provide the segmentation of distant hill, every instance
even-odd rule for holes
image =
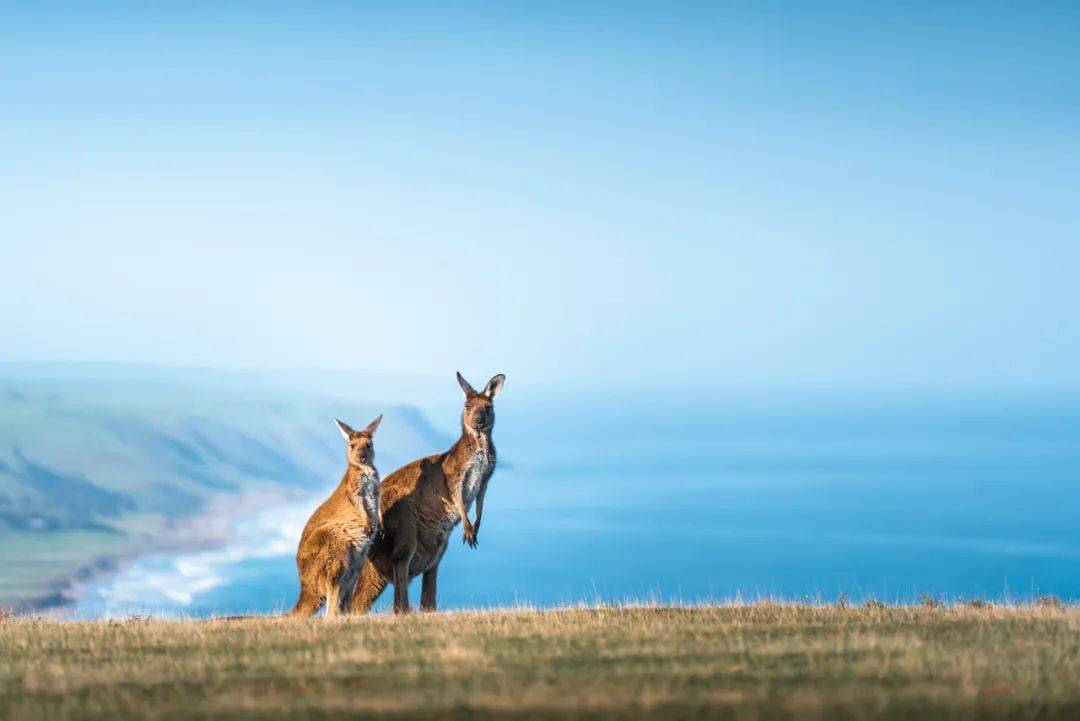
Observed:
[[[229,522],[219,517],[243,497],[287,498],[313,494],[336,483],[342,471],[342,441],[330,419],[335,416],[363,425],[380,412],[387,414],[376,441],[379,466],[390,469],[423,452],[431,452],[448,444],[415,407],[337,403],[293,391],[277,393],[269,389],[228,390],[208,383],[145,379],[0,378],[0,553],[6,561],[0,569],[0,607],[27,608],[63,604],[68,581],[111,566],[116,559],[144,551],[216,542],[229,532]],[[208,507],[219,516],[217,523],[201,522]]]

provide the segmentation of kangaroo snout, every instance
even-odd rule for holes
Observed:
[[[481,429],[487,429],[492,427],[494,423],[494,412],[492,408],[488,407],[482,409],[477,413],[474,421],[477,427]]]

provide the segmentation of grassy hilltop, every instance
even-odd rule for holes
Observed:
[[[397,618],[383,615],[336,620],[261,619],[199,622],[153,621],[62,623],[15,619],[0,623],[0,719],[355,718],[494,718],[967,719],[1080,719],[1080,609],[1073,607],[847,608],[757,604],[747,606],[684,608],[657,607],[451,613]]]

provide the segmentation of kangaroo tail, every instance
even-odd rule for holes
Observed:
[[[306,584],[302,584],[298,601],[292,610],[284,615],[291,616],[311,616],[315,614],[323,604],[324,600],[323,596],[316,590]]]
[[[387,580],[380,574],[371,561],[367,560],[364,565],[352,599],[352,612],[356,614],[367,614],[388,584]]]

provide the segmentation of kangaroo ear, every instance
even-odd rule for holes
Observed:
[[[505,381],[505,374],[497,374],[489,381],[482,394],[493,401],[501,392]]]
[[[336,418],[334,420],[338,427],[342,435],[345,439],[349,439],[350,435],[354,432],[352,428],[347,424],[343,422]]]
[[[462,390],[467,398],[478,393],[475,390],[458,371],[457,374],[457,379]]]
[[[371,424],[365,428],[364,433],[371,435],[373,434],[380,424],[383,417],[381,413]]]

